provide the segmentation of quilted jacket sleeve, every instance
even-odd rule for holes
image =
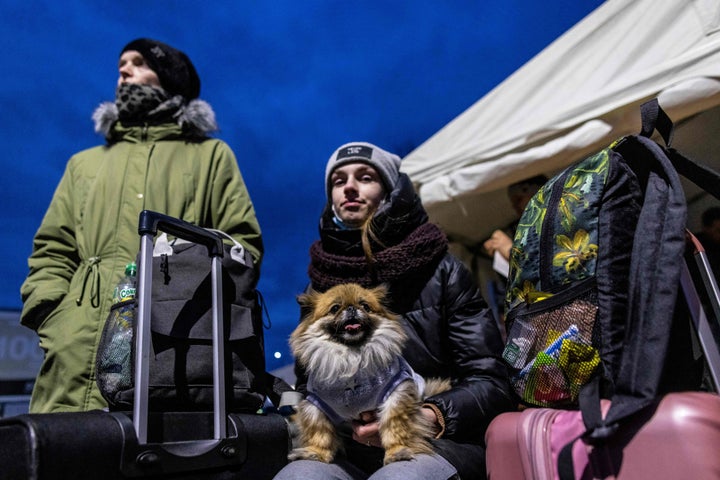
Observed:
[[[482,443],[487,425],[497,414],[514,409],[506,367],[501,357],[503,343],[497,324],[474,282],[469,271],[456,260],[446,271],[436,273],[435,279],[441,283],[440,288],[444,290],[444,320],[447,331],[447,341],[452,364],[454,384],[452,389],[427,399],[426,402],[434,404],[443,415],[445,428],[443,436],[461,442]]]

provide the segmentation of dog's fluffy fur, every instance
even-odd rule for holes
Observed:
[[[390,312],[383,303],[387,292],[383,286],[368,290],[356,284],[341,284],[324,293],[312,292],[298,296],[298,301],[307,313],[290,338],[291,349],[296,359],[313,379],[315,385],[334,385],[343,379],[351,379],[360,374],[366,377],[386,370],[400,357],[406,335],[396,315]],[[385,452],[384,463],[412,459],[416,454],[433,453],[428,440],[433,434],[432,426],[421,413],[421,399],[451,388],[448,380],[430,379],[425,382],[425,392],[419,392],[417,382],[407,380],[400,383],[377,409],[380,437]],[[331,462],[342,445],[332,421],[313,402],[302,400],[293,419],[299,430],[299,446],[290,453],[289,460],[308,459]]]

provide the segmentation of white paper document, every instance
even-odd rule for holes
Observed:
[[[507,278],[509,274],[509,262],[496,250],[493,255],[493,269],[500,274]]]

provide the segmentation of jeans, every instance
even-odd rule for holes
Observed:
[[[445,459],[438,455],[418,455],[415,459],[408,461],[402,461],[394,462],[381,468],[370,476],[349,462],[342,460],[328,464],[322,462],[309,460],[300,460],[292,462],[285,467],[275,476],[273,480],[410,480],[454,480],[459,479],[456,469]]]

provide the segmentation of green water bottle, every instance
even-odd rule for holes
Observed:
[[[125,270],[125,275],[117,285],[114,291],[113,298],[113,304],[128,300],[134,299],[136,294],[137,274],[137,268],[136,263],[132,262],[127,264]]]

